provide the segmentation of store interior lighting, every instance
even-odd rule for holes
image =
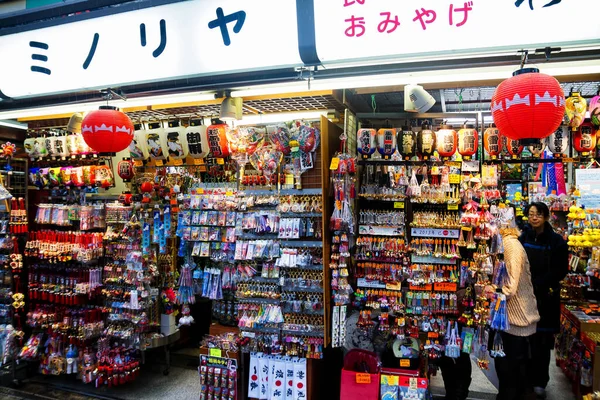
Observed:
[[[335,112],[332,110],[320,110],[318,111],[292,112],[286,113],[274,113],[254,115],[246,115],[240,120],[235,122],[235,125],[241,126],[244,125],[259,125],[270,124],[294,120],[317,120],[321,118],[321,116],[327,116],[328,113]]]
[[[2,126],[16,129],[27,130],[28,128],[27,124],[11,121],[1,121],[0,119],[0,126]]]
[[[220,113],[220,119],[224,121],[229,121],[238,120],[242,119],[242,111],[243,99],[240,97],[234,97],[226,96],[223,100],[221,104]]]
[[[406,85],[404,88],[404,110],[408,112],[412,112],[423,113],[427,112],[435,104],[435,100],[431,94],[426,91],[421,85]]]

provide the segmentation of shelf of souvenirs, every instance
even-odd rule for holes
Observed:
[[[567,157],[541,158],[537,157],[523,158],[508,158],[486,159],[482,161],[485,164],[528,164],[551,163],[583,163],[588,162],[594,159],[594,157],[590,156],[588,157]]]
[[[357,162],[358,165],[387,165],[392,166],[413,165],[418,166],[426,164],[429,165],[450,165],[460,161],[452,160],[444,160],[433,158],[418,160],[411,159],[411,160],[385,159],[381,158],[371,158],[367,159],[359,159]]]

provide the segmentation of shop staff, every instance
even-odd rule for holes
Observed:
[[[545,203],[536,202],[529,205],[526,214],[528,218],[529,225],[520,237],[521,242],[526,250],[530,265],[534,292],[536,296],[538,309],[541,319],[537,326],[537,331],[533,339],[532,356],[533,385],[536,395],[541,398],[546,398],[545,389],[549,381],[549,370],[551,351],[554,346],[554,335],[559,331],[560,323],[560,282],[566,275],[568,271],[568,247],[565,241],[559,234],[555,233],[548,221],[550,216],[549,209]]]

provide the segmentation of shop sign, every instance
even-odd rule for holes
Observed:
[[[579,203],[589,209],[596,209],[600,208],[600,169],[575,169],[575,179],[577,187],[579,190],[581,195]]]
[[[14,98],[121,86],[128,84],[159,81],[170,79],[290,67],[302,65],[299,53],[295,0],[201,0],[179,2],[34,30],[0,36],[0,91],[6,96]]]
[[[439,238],[454,239],[458,239],[459,235],[459,229],[451,229],[429,228],[411,228],[411,237],[424,237]]]
[[[558,29],[565,25],[565,15],[573,15],[575,0],[519,0],[515,1],[459,0],[404,1],[390,0],[339,0],[315,1],[316,53],[323,64],[364,60],[365,61],[401,59],[411,57],[427,57],[445,55],[457,56],[506,50],[531,49],[549,46],[567,47],[576,45],[597,44],[600,37],[600,26],[597,22],[597,17],[600,13],[600,0],[576,0],[577,9],[586,11],[577,13],[577,25],[587,29]]]

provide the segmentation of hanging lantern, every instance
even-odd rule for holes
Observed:
[[[451,126],[447,125],[442,125],[436,134],[437,151],[439,155],[443,160],[447,160],[451,158],[455,153],[457,149],[458,143],[458,137],[457,133]]]
[[[54,156],[64,158],[70,155],[68,148],[67,143],[67,137],[63,136],[53,137],[53,146],[52,144]]]
[[[421,131],[417,133],[417,149],[419,156],[422,160],[427,160],[431,157],[436,149],[436,137],[435,133],[432,128],[427,122],[423,122]]]
[[[186,139],[187,139],[189,155],[194,159],[205,158],[209,153],[209,149],[207,131],[207,127],[201,119],[191,119],[189,125],[186,129]]]
[[[387,160],[396,150],[397,139],[396,136],[396,129],[392,128],[380,128],[377,133],[377,148],[378,152],[382,155],[383,159]]]
[[[133,163],[130,158],[125,158],[117,164],[117,168],[118,174],[124,182],[130,182],[134,175]]]
[[[540,73],[538,69],[532,68],[525,68],[514,72],[512,77],[502,82],[496,89],[491,101],[491,109],[494,121],[502,135],[514,139],[539,139],[547,137],[555,131],[562,121],[565,110],[564,92],[556,79],[548,75]]]
[[[506,148],[512,159],[518,159],[524,148],[525,147],[521,144],[520,140],[517,140],[506,137]]]
[[[24,149],[27,155],[32,159],[33,159],[40,156],[39,155],[38,149],[36,145],[36,138],[26,138],[24,142]]]
[[[141,183],[140,187],[140,191],[144,193],[151,193],[154,188],[152,182],[148,181]]]
[[[149,156],[148,151],[146,145],[146,133],[142,123],[135,123],[134,126],[134,137],[129,146],[130,157],[134,160],[146,160]]]
[[[596,145],[596,132],[592,124],[588,118],[580,125],[578,129],[573,132],[573,146],[576,151],[583,157],[590,156],[590,153],[595,149]]]
[[[544,139],[536,139],[536,142],[533,143],[528,146],[528,150],[529,150],[533,157],[538,158],[542,155],[545,149],[546,145],[546,140]]]
[[[78,112],[73,114],[70,118],[67,126],[67,130],[68,132],[77,134],[81,133],[81,129],[83,118],[83,114]]]
[[[35,139],[35,147],[36,157],[38,157],[42,158],[48,156],[48,150],[46,146],[46,138],[44,137],[39,137]]]
[[[127,115],[118,110],[116,107],[106,106],[101,106],[99,110],[93,111],[86,115],[81,124],[81,131],[86,144],[92,149],[100,153],[116,153],[123,150],[128,147],[133,138],[134,129],[133,124]]]
[[[400,154],[402,155],[404,160],[409,160],[416,155],[417,143],[416,135],[409,126],[404,126],[401,132],[398,133],[398,146]]]
[[[478,132],[470,125],[464,125],[462,129],[459,130],[458,135],[458,151],[461,155],[464,160],[471,160],[472,156],[477,152],[478,146]]]
[[[358,130],[357,135],[357,151],[361,154],[363,159],[368,159],[375,152],[376,148],[376,142],[375,144],[377,134],[375,130],[376,129],[364,128]]]
[[[593,125],[597,127],[600,127],[600,94],[598,94],[591,99],[589,105],[589,109],[590,119]]]
[[[483,142],[485,150],[492,160],[497,159],[501,152],[502,148],[502,138],[498,128],[493,124],[485,130],[483,134]]]
[[[569,127],[565,125],[561,125],[554,133],[547,138],[547,145],[548,149],[552,152],[554,157],[557,158],[565,157],[567,153],[569,142]]]
[[[565,113],[567,119],[570,127],[574,130],[583,124],[585,118],[585,114],[587,110],[587,101],[583,98],[579,92],[572,92],[566,100]]]
[[[152,122],[148,124],[148,130],[145,131],[145,139],[146,145],[148,152],[149,157],[153,160],[165,160],[167,157],[165,134],[165,130],[162,126],[162,122]]]
[[[210,125],[207,129],[207,135],[210,152],[213,157],[220,158],[224,158],[229,156],[230,152],[229,145],[226,136],[226,131],[230,127],[224,123],[217,123]]]
[[[188,150],[187,139],[185,134],[186,130],[185,127],[180,126],[180,121],[168,121],[168,128],[166,131],[166,145],[169,157],[177,160],[186,158],[188,154]]]

